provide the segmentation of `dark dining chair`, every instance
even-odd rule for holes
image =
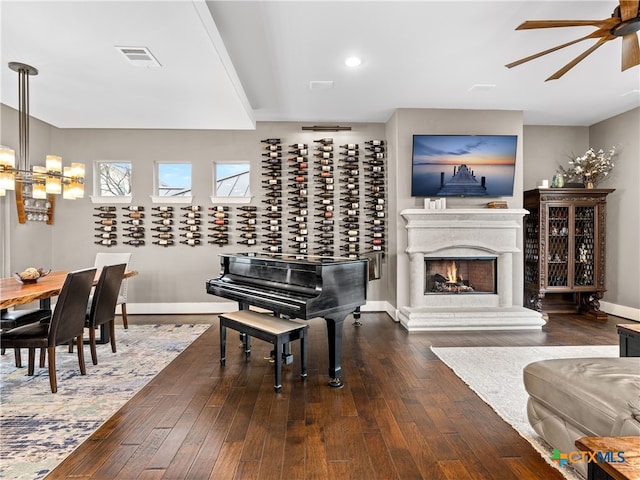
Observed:
[[[81,375],[86,375],[83,346],[83,337],[89,296],[96,272],[95,268],[73,271],[68,274],[61,290],[50,320],[26,325],[0,333],[0,344],[6,348],[28,348],[29,354],[27,375],[34,375],[35,354],[36,348],[47,349],[48,371],[52,394],[57,392],[56,363],[56,346],[68,344],[75,339],[78,347],[78,359]]]
[[[116,354],[115,331],[115,311],[121,285],[126,267],[125,263],[120,264],[104,266],[97,284],[95,288],[87,314],[85,325],[89,330],[89,339],[92,363],[97,366],[96,337],[96,329],[105,324],[109,323],[110,340],[112,352]]]
[[[49,309],[35,308],[37,309],[15,309],[11,311],[4,309],[0,310],[0,331],[4,332],[21,326],[42,321],[48,321],[51,316],[51,310]],[[21,368],[22,366],[21,353],[19,348],[14,348],[15,363],[16,367]],[[5,353],[5,349],[3,346],[0,352],[3,356]]]

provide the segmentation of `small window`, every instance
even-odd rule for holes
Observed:
[[[214,165],[214,179],[215,191],[214,195],[217,197],[246,197],[250,196],[250,163],[215,162]]]
[[[192,185],[192,167],[191,163],[158,163],[157,164],[157,186],[156,190],[159,197],[189,197],[193,194],[191,193]]]
[[[99,174],[97,177],[97,184],[95,190],[98,196],[131,196],[131,178],[132,164],[129,162],[97,162],[97,167]]]

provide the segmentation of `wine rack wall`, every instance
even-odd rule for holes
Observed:
[[[385,142],[381,140],[368,140],[363,143],[364,148],[357,144],[335,145],[333,138],[324,138],[314,141],[311,145],[300,143],[288,144],[287,167],[283,173],[283,146],[280,138],[262,139],[262,186],[267,206],[264,213],[264,238],[261,243],[264,251],[275,253],[283,252],[329,256],[345,256],[354,258],[365,252],[384,252],[386,236],[386,199]],[[257,242],[247,243],[254,246]]]
[[[334,138],[322,138],[309,143],[295,143],[284,145],[278,137],[261,140],[261,173],[262,206],[246,205],[235,207],[216,205],[204,210],[198,204],[181,207],[165,206],[153,206],[147,220],[143,206],[124,206],[119,219],[116,206],[103,206],[95,208],[95,244],[107,247],[119,245],[144,246],[148,228],[150,235],[150,244],[165,247],[181,244],[193,247],[206,243],[220,247],[236,244],[272,253],[280,252],[326,256],[343,256],[355,258],[364,253],[385,252],[386,232],[386,163],[385,142],[381,140],[367,140],[362,143],[334,144]]]

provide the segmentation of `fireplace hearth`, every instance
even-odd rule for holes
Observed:
[[[406,223],[408,245],[406,249],[409,259],[409,304],[399,308],[398,317],[401,324],[410,331],[453,330],[521,330],[540,329],[545,323],[540,313],[520,306],[523,287],[522,254],[519,246],[522,217],[528,212],[522,209],[463,209],[423,210],[413,209],[400,212]]]

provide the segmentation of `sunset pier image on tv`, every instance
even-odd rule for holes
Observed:
[[[437,196],[442,197],[475,197],[512,196],[514,179],[517,141],[517,135],[413,135],[412,173],[412,196],[419,197]]]

